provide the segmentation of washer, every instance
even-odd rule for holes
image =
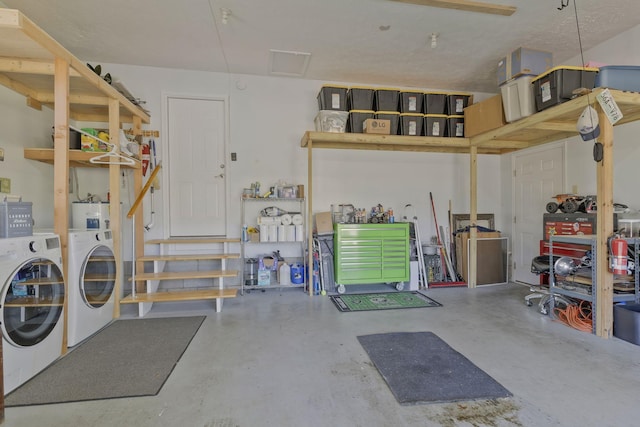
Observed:
[[[4,363],[4,385],[5,393],[9,393],[44,369],[62,354],[64,323],[63,309],[65,293],[60,242],[59,236],[52,234],[34,235],[34,236],[0,239],[0,262],[2,302],[0,310]]]
[[[113,318],[114,302],[114,290],[117,272],[113,248],[112,230],[73,230],[69,232],[68,299],[68,323],[67,346],[72,347],[89,337],[111,322]]]

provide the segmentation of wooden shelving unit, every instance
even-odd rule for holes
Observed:
[[[108,168],[111,166],[103,163],[99,164],[91,163],[89,159],[105,153],[97,152],[87,152],[79,150],[69,150],[69,167]],[[55,150],[53,149],[39,148],[24,148],[24,158],[39,161],[53,165]],[[120,165],[121,167],[139,169],[140,167],[140,161],[136,159],[133,159],[136,164],[132,166],[124,165]]]
[[[53,164],[54,198],[54,232],[60,236],[63,261],[63,275],[68,278],[68,251],[69,167],[107,167],[109,171],[109,186],[111,200],[120,200],[120,164],[96,165],[88,161],[97,154],[68,149],[69,120],[107,123],[112,144],[119,145],[120,123],[131,123],[134,134],[140,134],[142,124],[151,122],[146,111],[135,105],[91,70],[82,62],[19,11],[11,9],[0,9],[0,83],[10,89],[25,96],[27,105],[35,109],[50,108],[54,110],[54,149],[28,148],[24,151],[25,158]],[[122,271],[120,208],[120,203],[113,203],[111,209],[111,228],[113,232],[114,252],[117,271]],[[142,255],[144,248],[141,214],[136,219],[136,229],[137,255]],[[134,166],[134,192],[142,189],[142,175],[140,165],[138,161]],[[64,334],[61,352],[66,354],[67,344],[67,299],[64,299]],[[120,274],[116,281],[114,292],[118,295],[122,286]],[[119,317],[119,301],[115,304],[114,317]]]
[[[598,88],[591,93],[547,109],[520,120],[470,138],[443,138],[339,133],[305,132],[300,145],[308,150],[308,214],[313,215],[313,149],[351,149],[420,152],[469,153],[470,157],[470,219],[473,224],[477,221],[477,154],[503,154],[560,140],[578,135],[576,124],[579,116],[588,104],[598,110],[601,133],[598,141],[603,145],[603,160],[595,163],[597,170],[597,209],[598,213],[597,234],[597,298],[599,302],[597,309],[595,333],[602,337],[610,337],[613,332],[613,276],[607,269],[607,239],[613,232],[613,128],[595,98],[606,89]],[[619,125],[640,120],[640,93],[609,90],[624,117],[615,124]],[[476,262],[477,244],[476,228],[470,228],[470,246],[469,287],[475,287],[477,268]],[[311,226],[307,225],[307,234],[311,235]],[[308,261],[310,266],[312,261],[310,256]]]

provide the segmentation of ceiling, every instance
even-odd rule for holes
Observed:
[[[113,63],[257,75],[270,75],[270,50],[311,53],[308,68],[301,78],[349,83],[496,93],[496,68],[499,59],[519,46],[552,51],[555,66],[581,54],[573,0],[561,11],[562,0],[486,0],[496,4],[518,7],[511,17],[409,4],[386,0],[188,0],[183,1],[167,0],[0,0],[0,5],[19,9],[79,58],[90,63]],[[588,49],[640,23],[640,2],[636,0],[581,0],[576,3],[583,49]],[[431,47],[431,33],[438,33],[436,49]],[[301,55],[285,55],[285,59],[303,60]],[[230,11],[224,24],[223,9]]]

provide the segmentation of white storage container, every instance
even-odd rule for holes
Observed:
[[[536,112],[535,105],[534,87],[531,81],[536,77],[531,75],[525,75],[520,77],[510,80],[500,86],[505,116],[506,121],[509,123],[531,115]]]

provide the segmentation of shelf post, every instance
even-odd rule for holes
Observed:
[[[597,303],[595,315],[596,329],[596,335],[605,338],[611,338],[613,330],[613,276],[608,267],[608,239],[613,233],[613,126],[598,104],[596,104],[601,132],[598,140],[603,146],[603,159],[596,164],[597,174],[597,277],[595,289],[595,295]]]
[[[60,239],[63,262],[63,277],[68,277],[68,224],[69,164],[69,62],[56,57],[55,61],[54,90],[54,185],[54,230]],[[63,336],[61,354],[65,355],[67,351],[68,309],[68,298],[65,296],[63,304]],[[65,280],[65,295],[69,295],[69,285]]]
[[[307,147],[308,161],[308,170],[307,191],[308,205],[306,222],[308,250],[307,269],[305,280],[307,284],[309,296],[313,296],[313,237],[312,233],[313,227],[313,206],[312,202],[313,198],[313,190],[312,186],[313,178],[313,165],[312,148],[313,142],[311,138],[309,138]]]
[[[471,146],[470,149],[470,226],[469,270],[467,279],[468,288],[475,288],[477,283],[477,208],[477,146]]]
[[[114,290],[115,297],[114,308],[114,318],[120,317],[120,297],[122,286],[123,269],[122,250],[122,233],[120,195],[120,174],[121,170],[120,165],[116,163],[109,164],[110,217],[110,224],[112,232],[116,270],[116,276]],[[110,98],[108,103],[109,113],[109,127],[110,143],[114,144],[119,149],[120,113],[120,102],[116,99]]]

